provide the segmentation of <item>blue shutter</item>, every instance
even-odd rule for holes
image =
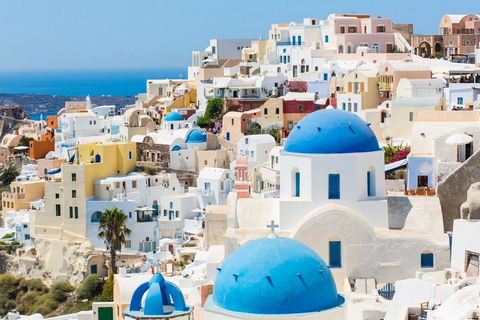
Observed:
[[[329,182],[328,180],[329,187],[329,191],[328,198],[331,199],[340,199],[340,175],[338,174],[329,174]]]
[[[329,264],[331,268],[341,268],[341,241],[330,241],[329,244]]]
[[[299,197],[300,195],[300,172],[296,172],[295,175],[295,197]]]
[[[434,266],[434,257],[433,253],[422,253],[421,256],[421,267],[424,268],[433,268]]]

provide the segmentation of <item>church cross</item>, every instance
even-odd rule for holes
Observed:
[[[276,237],[275,230],[275,228],[279,228],[279,225],[275,225],[274,222],[274,220],[271,220],[271,224],[266,226],[268,227],[266,228],[270,228],[271,230],[271,235],[270,233],[269,238],[273,238]]]

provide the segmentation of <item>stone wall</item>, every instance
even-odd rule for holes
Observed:
[[[454,219],[460,218],[460,207],[467,199],[467,192],[470,186],[474,183],[480,181],[480,152],[476,151],[472,156],[453,172],[437,185],[437,194],[440,200],[443,215],[443,219],[445,231],[452,231]]]
[[[151,152],[160,153],[160,157],[156,157],[156,162],[151,164],[159,165],[163,167],[168,167],[170,160],[170,153],[168,145],[161,145],[145,143],[140,143],[136,142],[137,154],[137,161],[150,161],[146,157],[146,152],[153,153]]]

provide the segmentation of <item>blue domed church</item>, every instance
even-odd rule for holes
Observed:
[[[219,273],[215,281],[213,294],[204,306],[205,318],[210,320],[225,319],[344,319],[344,296],[338,295],[333,277],[325,262],[309,247],[294,239],[272,236],[251,241],[242,246],[231,255],[219,269]]]
[[[299,241],[314,251],[326,261],[338,289],[343,288],[347,280],[370,279],[372,283],[393,283],[397,280],[415,276],[416,271],[422,268],[421,257],[426,254],[432,255],[439,261],[432,267],[440,269],[448,266],[441,261],[448,261],[448,238],[443,233],[443,227],[436,226],[441,219],[441,209],[438,216],[426,216],[422,210],[415,209],[409,199],[392,198],[387,202],[385,183],[384,151],[380,147],[372,130],[366,122],[353,113],[336,109],[327,109],[310,113],[297,123],[288,137],[279,158],[280,172],[280,197],[261,199],[230,197],[228,202],[227,227],[224,244],[227,257],[255,239],[266,236],[265,225],[272,220],[279,224],[278,234]],[[410,225],[401,230],[398,223],[401,219],[405,226]],[[233,271],[240,278],[242,273]],[[272,249],[269,258],[275,256]],[[223,268],[218,277],[222,276]]]

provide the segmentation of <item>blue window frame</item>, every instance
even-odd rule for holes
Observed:
[[[329,36],[327,35],[325,35],[325,43],[328,43],[329,41]]]
[[[329,174],[329,179],[328,183],[329,187],[328,199],[340,199],[340,174]]]
[[[459,105],[463,105],[463,97],[457,97],[457,104]]]
[[[323,80],[326,81],[328,80],[328,73],[324,73],[323,76]]]
[[[329,244],[329,264],[331,268],[341,268],[341,241],[330,241]]]
[[[300,195],[300,172],[296,172],[295,175],[295,197],[299,197]]]
[[[367,195],[369,196],[373,196],[372,192],[371,183],[371,172],[369,171],[367,171]]]
[[[434,257],[433,253],[422,253],[421,256],[421,267],[424,268],[433,268],[434,266]]]

